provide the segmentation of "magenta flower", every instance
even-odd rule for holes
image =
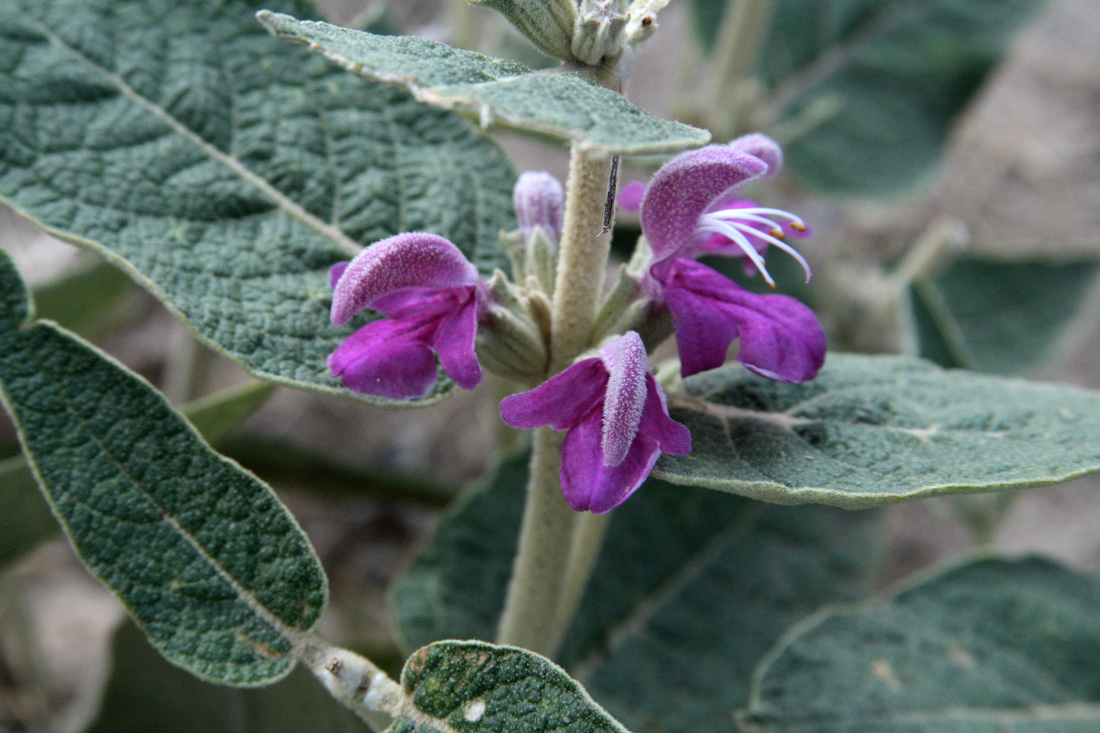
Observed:
[[[639,335],[631,331],[600,349],[600,357],[581,360],[533,390],[506,398],[500,405],[504,421],[515,428],[530,429],[548,425],[559,431],[568,430],[563,444],[560,482],[566,501],[575,510],[604,514],[624,502],[645,481],[662,451],[681,456],[692,450],[689,429],[669,417],[664,393],[648,370],[648,356]]]
[[[368,307],[389,317],[371,322],[356,331],[331,354],[327,362],[334,376],[339,376],[345,385],[356,391],[401,400],[425,396],[437,380],[435,354],[447,376],[464,389],[474,389],[483,377],[473,348],[479,319],[485,313],[489,294],[477,271],[456,246],[441,236],[420,232],[396,235],[366,248],[349,263],[337,264],[331,274],[334,290],[330,320],[340,326]]]
[[[677,156],[658,171],[644,191],[640,202],[642,227],[653,252],[647,283],[654,301],[668,308],[673,318],[684,377],[724,364],[726,351],[735,339],[741,339],[738,360],[753,372],[774,380],[797,383],[814,378],[825,360],[825,333],[811,310],[792,297],[752,294],[713,270],[692,260],[706,254],[744,257],[775,287],[762,256],[769,244],[782,249],[800,261],[809,280],[811,268],[802,256],[783,240],[788,235],[808,231],[801,219],[785,211],[760,207],[735,195],[738,188],[748,181],[775,174],[782,163],[781,149],[764,135],[748,135],[728,145],[715,145]]]

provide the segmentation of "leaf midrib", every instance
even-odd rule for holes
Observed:
[[[26,354],[36,366],[39,373],[43,375],[64,399],[66,408],[85,434],[91,439],[124,479],[160,513],[162,521],[171,526],[177,535],[190,545],[209,566],[224,580],[229,584],[240,601],[274,630],[290,641],[295,648],[300,648],[306,637],[305,633],[288,626],[271,612],[248,590],[241,585],[202,545],[196,538],[181,525],[174,515],[166,510],[126,469],[121,462],[90,427],[82,414],[74,408],[75,403],[62,383],[53,374],[28,342],[24,333],[18,333],[14,336],[20,341]],[[34,473],[41,477],[33,452],[28,451],[26,458]],[[36,324],[33,329],[45,328],[55,336],[64,335],[47,324]],[[201,437],[187,424],[193,436],[201,441]],[[47,492],[47,498],[53,505],[54,497]],[[22,434],[22,426],[17,424],[18,429]]]
[[[124,96],[165,124],[175,133],[198,149],[203,155],[220,164],[236,176],[256,189],[272,201],[279,210],[340,247],[351,256],[358,254],[363,247],[334,225],[325,222],[288,197],[259,175],[248,168],[238,159],[223,152],[203,139],[164,109],[140,94],[116,74],[96,63],[79,51],[68,44],[48,27],[29,15],[25,20],[59,49],[111,84]]]

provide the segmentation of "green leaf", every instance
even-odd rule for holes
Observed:
[[[786,140],[785,158],[797,176],[814,186],[833,191],[879,196],[899,192],[928,175],[939,160],[948,130],[995,66],[1004,57],[1015,34],[1044,4],[1038,0],[837,0],[810,3],[802,0],[776,0],[772,26],[758,70],[764,83],[772,92],[781,117],[775,133]]]
[[[402,231],[427,230],[449,237],[487,275],[507,261],[497,234],[513,225],[511,192],[515,174],[501,151],[457,115],[424,107],[400,89],[355,79],[300,50],[276,42],[255,20],[253,3],[243,0],[217,2],[161,0],[17,0],[0,6],[0,198],[50,233],[105,255],[181,315],[203,340],[266,381],[380,402],[344,388],[327,370],[326,356],[370,315],[340,329],[330,324],[328,268],[369,244]],[[306,3],[284,0],[274,3],[287,11],[310,13]],[[450,384],[442,379],[427,401],[443,396]]]
[[[632,729],[648,731],[728,731],[731,712],[747,703],[750,674],[762,656],[790,625],[830,601],[864,597],[870,572],[877,565],[875,512],[846,512],[824,507],[778,507],[698,489],[677,487],[652,479],[612,515],[604,548],[561,654],[562,664],[582,682],[596,699]],[[503,603],[522,516],[527,455],[504,460],[491,481],[467,493],[442,520],[433,539],[393,592],[403,639],[411,647],[444,638],[492,638]]]
[[[586,81],[574,74],[559,72],[534,72],[519,64],[461,50],[423,38],[380,36],[318,22],[304,22],[286,15],[263,11],[257,17],[276,37],[305,45],[339,66],[368,79],[405,86],[421,103],[473,112],[484,125],[494,123],[547,136],[572,140],[595,155],[668,153],[705,145],[710,139],[709,132],[674,122],[659,120],[631,104],[619,94]]]
[[[40,492],[26,460],[20,455],[0,462],[0,570],[58,534],[60,529],[47,503]],[[274,391],[271,386],[256,381],[236,387],[230,388],[184,406],[181,410],[198,432],[209,442],[216,442],[253,412]]]
[[[576,20],[578,16],[576,0],[469,0],[470,4],[486,6],[502,14],[530,42],[548,56],[566,61],[573,61],[572,40]]]
[[[887,602],[822,614],[786,640],[759,670],[751,705],[742,720],[749,731],[837,733],[995,731],[1002,733],[1089,732],[1100,728],[1100,581],[1047,561],[1035,558],[1019,560],[983,560],[959,566],[903,591]]]
[[[147,731],[162,733],[296,733],[318,729],[327,733],[354,733],[368,730],[357,718],[338,703],[304,669],[297,669],[286,679],[264,689],[246,690],[210,685],[165,662],[147,642],[137,627],[127,622],[116,632],[112,646],[113,668],[97,719],[89,729],[90,733],[139,733]]]
[[[1100,270],[1096,259],[1055,263],[1047,260],[1001,261],[969,257],[957,261],[934,280],[914,283],[912,291],[913,310],[921,355],[947,367],[962,367],[995,374],[1021,374],[1039,368],[1055,354],[1074,323],[1080,320]]]
[[[693,451],[685,457],[662,455],[653,475],[675,483],[702,486],[784,504],[811,502],[856,509],[947,493],[1022,488],[1052,484],[1100,471],[1100,394],[1077,389],[943,370],[923,360],[904,357],[871,357],[831,353],[816,380],[797,386],[759,378],[734,365],[689,378],[686,397],[671,398],[671,415],[692,430]]]
[[[26,290],[8,257],[0,257],[0,396],[16,424],[24,452],[59,521],[88,568],[119,596],[158,650],[170,661],[201,677],[226,684],[257,685],[276,680],[291,671],[295,643],[317,622],[327,599],[326,579],[307,539],[268,487],[211,450],[193,429],[151,386],[113,360],[49,323],[31,323]]]
[[[402,672],[402,685],[418,712],[431,717],[426,721],[422,716],[399,718],[391,729],[392,733],[454,733],[458,731],[506,731],[514,733],[626,733],[625,729],[593,701],[579,684],[573,680],[559,667],[537,654],[521,649],[468,641],[438,643],[421,649],[410,658]]]

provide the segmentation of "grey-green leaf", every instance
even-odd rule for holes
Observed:
[[[29,466],[21,455],[0,461],[0,573],[9,564],[43,543],[54,538],[60,532],[59,527],[40,491]],[[230,388],[185,406],[181,410],[195,428],[209,442],[217,441],[258,407],[274,389],[270,386],[259,382],[252,382],[241,386]]]
[[[709,487],[779,503],[821,503],[857,509],[947,493],[1022,488],[1052,484],[1100,471],[1100,393],[942,369],[926,361],[904,357],[871,357],[831,353],[816,380],[799,385],[778,383],[752,375],[739,366],[725,367],[687,379],[688,398],[673,399],[671,415],[692,430],[693,451],[686,456],[663,455],[653,474],[676,483]]]
[[[149,644],[134,624],[126,623],[116,632],[112,647],[112,670],[97,719],[89,729],[90,733],[139,733],[150,731],[161,733],[291,733],[314,730],[330,733],[363,733],[367,729],[354,715],[334,700],[305,669],[297,669],[286,679],[264,689],[244,690],[208,684],[165,662]]]
[[[0,396],[17,425],[23,450],[53,510],[87,567],[120,597],[155,646],[170,661],[203,678],[234,685],[260,685],[280,678],[292,669],[294,644],[319,618],[328,596],[324,573],[307,539],[271,490],[238,466],[215,454],[188,423],[145,381],[98,351],[48,323],[30,323],[26,290],[8,257],[0,255]]]
[[[876,563],[877,512],[847,512],[825,507],[778,507],[698,489],[674,486],[652,479],[613,514],[604,548],[559,659],[617,719],[636,731],[728,731],[733,710],[747,703],[751,671],[788,626],[831,601],[863,598]],[[503,461],[492,480],[468,493],[440,524],[436,534],[407,575],[398,582],[394,595],[401,632],[410,647],[445,638],[492,638],[503,602],[522,514],[527,455]]]
[[[340,329],[330,324],[328,268],[377,240],[403,231],[426,230],[448,237],[487,275],[507,261],[497,234],[514,224],[510,195],[515,174],[500,149],[456,115],[422,106],[400,89],[353,78],[307,53],[274,41],[254,19],[255,5],[247,0],[216,2],[161,0],[14,0],[0,4],[0,199],[56,236],[96,250],[120,266],[190,323],[200,338],[263,379],[295,387],[379,401],[347,390],[329,372],[325,359],[368,315]],[[309,14],[311,6],[297,0],[278,0],[280,9]],[[441,397],[450,385],[443,379],[428,399]]]
[[[1002,733],[1086,733],[1100,728],[1100,581],[1041,559],[1005,560],[971,561],[902,591],[886,604],[874,604],[822,614],[786,640],[759,670],[751,705],[743,718],[746,730],[778,733],[859,731],[869,733],[988,731]]]
[[[592,153],[600,155],[669,153],[705,145],[711,138],[707,131],[653,117],[610,90],[591,83],[569,72],[534,72],[519,64],[461,50],[423,38],[380,36],[319,22],[301,21],[287,15],[263,11],[257,17],[277,37],[304,45],[341,67],[372,80],[396,84],[410,90],[421,103],[472,112],[485,125],[494,123],[547,136],[572,140]]]
[[[1018,29],[1044,5],[1040,0],[931,0],[917,3],[900,0],[830,0],[810,3],[803,0],[777,0],[772,26],[760,60],[759,73],[780,107],[779,136],[793,135],[785,147],[786,159],[797,176],[822,189],[869,195],[897,193],[928,175],[939,159],[948,130],[997,63],[1003,58]]]
[[[489,7],[505,16],[511,24],[542,52],[553,58],[568,61],[573,61],[572,40],[577,14],[577,5],[575,0],[469,0],[470,4]]]
[[[592,700],[580,685],[549,660],[526,650],[468,641],[437,643],[421,649],[410,657],[402,673],[402,685],[415,707],[429,719],[399,718],[391,732],[440,733],[506,731],[510,733],[627,733],[625,729]]]
[[[934,280],[915,282],[912,289],[912,305],[921,355],[947,367],[962,367],[995,374],[1022,374],[1040,367],[1058,353],[1075,324],[1091,314],[1085,311],[1086,306],[1095,307],[1095,299],[1089,296],[1096,285],[1100,265],[1095,259],[1061,262],[1042,260],[1000,261],[968,256],[957,261]]]

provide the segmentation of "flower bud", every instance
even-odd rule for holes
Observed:
[[[503,14],[513,26],[541,51],[552,57],[565,61],[573,61],[572,39],[577,16],[576,0],[468,0],[470,4],[487,6]]]
[[[501,272],[497,271],[487,284],[491,297],[486,319],[477,332],[476,349],[479,359],[487,369],[507,378],[523,380],[539,377],[545,373],[548,357],[545,334],[528,307],[515,288]]]
[[[580,12],[575,23],[571,46],[572,54],[578,61],[591,66],[603,66],[617,60],[625,50],[623,33],[628,21],[627,15],[621,13],[616,0],[582,0]]]
[[[525,172],[520,176],[513,190],[513,200],[516,216],[521,230],[526,237],[534,227],[542,227],[556,243],[561,235],[564,213],[564,191],[560,182],[551,174],[544,172]]]

